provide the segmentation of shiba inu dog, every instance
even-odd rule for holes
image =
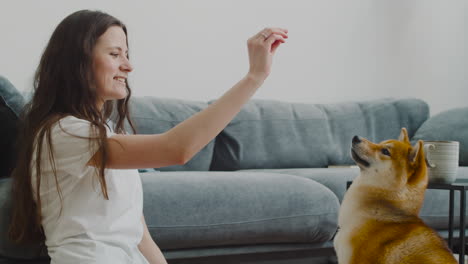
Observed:
[[[389,140],[376,144],[357,136],[353,138],[351,152],[353,159],[360,168],[360,174],[354,181],[345,195],[339,214],[339,230],[334,240],[334,244],[339,264],[454,264],[458,263],[442,238],[418,217],[423,201],[428,182],[423,144],[422,140],[411,146],[406,129],[403,128],[398,140]]]

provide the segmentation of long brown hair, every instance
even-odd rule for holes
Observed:
[[[113,112],[116,114],[114,132],[119,133],[124,133],[124,122],[126,118],[135,134],[135,129],[129,117],[128,103],[131,95],[131,91],[128,82],[126,86],[128,96],[124,99],[112,101],[106,101],[102,109],[98,108],[97,103],[96,84],[92,69],[93,57],[93,50],[99,37],[104,34],[110,26],[120,26],[127,36],[127,47],[128,41],[127,29],[121,21],[105,13],[98,11],[83,10],[74,13],[65,18],[57,27],[53,33],[45,49],[35,74],[34,83],[34,93],[31,100],[24,108],[20,116],[20,130],[17,145],[18,154],[16,166],[12,173],[13,182],[12,191],[13,208],[10,227],[8,233],[10,240],[16,243],[26,243],[41,242],[45,239],[41,223],[41,202],[40,195],[42,143],[48,143],[49,151],[45,158],[51,158],[52,167],[54,171],[58,194],[62,202],[62,197],[56,174],[51,143],[51,126],[61,118],[71,115],[90,122],[96,136],[88,138],[100,149],[99,165],[97,163],[97,174],[104,197],[109,200],[104,172],[107,157],[106,130],[107,122]],[[33,169],[36,175],[36,183],[33,187],[32,178]],[[36,151],[36,162],[32,164],[33,151]]]

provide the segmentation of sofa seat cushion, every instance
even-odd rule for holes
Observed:
[[[349,168],[308,168],[286,169],[271,169],[241,170],[238,172],[246,172],[277,173],[290,175],[294,175],[302,177],[313,180],[323,185],[332,191],[337,197],[340,203],[342,202],[344,195],[346,191],[346,182],[354,180],[360,173],[359,168],[351,167]]]
[[[144,193],[144,214],[150,232],[158,245],[164,249],[172,249],[234,245],[246,245],[280,243],[320,243],[330,240],[336,231],[339,202],[335,195],[327,188],[315,181],[296,176],[273,173],[225,172],[152,172],[141,174]]]
[[[294,175],[313,180],[322,184],[335,193],[341,203],[346,191],[346,183],[359,175],[359,168],[305,168],[303,169],[283,169],[245,170],[241,172],[276,173],[285,174],[285,176]],[[443,230],[448,229],[448,225],[449,191],[441,190],[427,189],[423,206],[420,213],[421,218],[430,226],[433,228]],[[455,192],[455,213],[454,227],[459,227],[459,217],[460,213],[459,192]],[[468,167],[459,167],[458,171],[457,180],[461,181],[468,182]],[[468,210],[466,214],[468,217]]]
[[[229,124],[216,139],[213,161],[211,165],[211,170],[269,169],[284,168],[318,168],[330,165],[345,165],[354,164],[349,154],[353,135],[359,135],[377,143],[385,139],[397,138],[402,127],[406,127],[411,137],[417,129],[429,116],[429,109],[426,102],[416,99],[382,99],[362,102],[347,102],[332,104],[316,104],[294,103],[266,100],[252,100],[246,104],[237,116]]]

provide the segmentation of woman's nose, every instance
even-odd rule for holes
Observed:
[[[122,63],[120,67],[122,71],[130,72],[133,71],[133,67],[128,58],[125,58],[123,63]]]

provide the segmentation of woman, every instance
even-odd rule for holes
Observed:
[[[22,132],[17,165],[13,173],[13,200],[15,204],[9,234],[11,239],[18,243],[32,242],[45,240],[52,263],[166,263],[161,252],[150,236],[142,212],[142,190],[137,168],[160,167],[186,163],[224,128],[261,85],[269,74],[273,55],[278,47],[287,37],[287,30],[276,28],[266,28],[248,40],[250,68],[246,76],[214,103],[165,133],[152,135],[128,135],[124,133],[123,124],[126,118],[136,133],[128,114],[128,104],[131,93],[127,80],[129,74],[133,69],[128,57],[127,31],[125,25],[115,18],[102,12],[83,10],[74,13],[64,19],[56,28],[42,56],[35,78],[35,91],[22,116]],[[108,120],[113,108],[119,115],[111,131]]]

